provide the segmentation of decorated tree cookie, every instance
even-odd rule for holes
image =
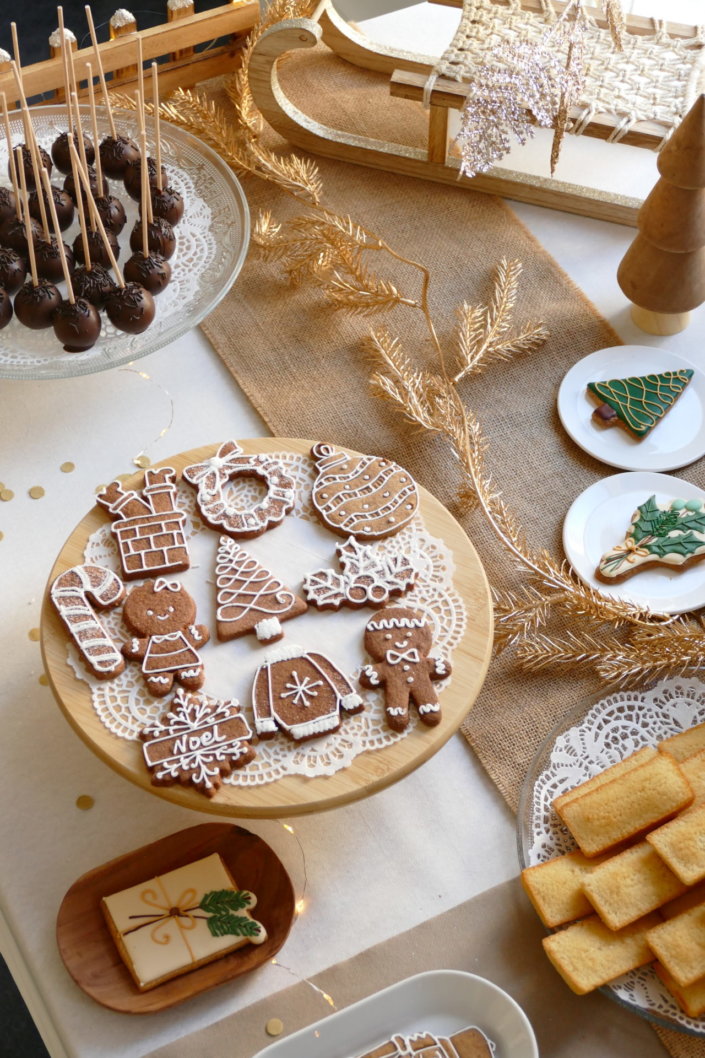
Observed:
[[[638,439],[646,437],[668,412],[689,383],[694,373],[690,368],[681,370],[588,383],[587,388],[590,394],[599,404],[591,416],[598,425],[609,427],[619,423]]]
[[[417,611],[403,607],[389,607],[382,610],[368,621],[364,636],[364,647],[376,663],[365,665],[359,678],[364,687],[384,689],[386,714],[389,726],[396,731],[404,731],[409,723],[409,711],[411,703],[415,705],[421,721],[428,726],[435,726],[441,721],[441,708],[432,682],[446,678],[451,672],[450,663],[442,658],[430,656],[432,645],[432,629],[427,619]]]
[[[209,632],[205,625],[195,624],[196,608],[194,600],[179,582],[157,578],[132,589],[126,599],[123,610],[124,621],[135,636],[121,648],[127,659],[140,661],[147,689],[156,697],[162,697],[170,692],[175,680],[188,689],[195,690],[201,687],[204,681],[204,667],[197,650],[208,642]]]
[[[379,607],[385,604],[391,596],[403,594],[414,584],[419,572],[419,554],[415,544],[402,554],[383,553],[372,545],[360,544],[352,535],[345,543],[337,545],[336,550],[342,573],[330,569],[321,569],[305,575],[303,585],[307,600],[321,610],[337,610],[342,606],[357,608],[364,606]]]
[[[279,728],[294,741],[306,740],[338,729],[341,723],[341,711],[353,714],[361,711],[364,707],[361,696],[356,693],[348,680],[327,657],[293,644],[276,648],[266,656],[255,677],[252,698],[256,731],[261,739],[272,738]]]
[[[190,465],[183,470],[183,478],[197,489],[197,505],[204,522],[212,528],[221,530],[236,538],[249,538],[257,536],[278,525],[293,508],[295,500],[295,483],[278,460],[269,454],[261,453],[246,455],[236,441],[228,441],[221,445],[216,455],[200,463]],[[239,478],[255,478],[266,486],[266,496],[251,508],[243,509],[237,505],[228,490],[229,482]]]
[[[144,743],[143,750],[145,762],[152,775],[153,785],[191,784],[211,798],[216,793],[223,778],[231,773],[233,769],[242,767],[256,756],[251,744],[252,732],[236,700],[221,700],[210,697],[201,692],[186,692],[180,687],[171,701],[169,711],[158,722],[142,730],[140,737]]]
[[[675,568],[682,568],[694,561],[705,557],[705,501],[697,499],[685,500],[681,498],[674,499],[664,504],[658,504],[654,494],[635,510],[623,541],[615,545],[601,557],[596,573],[599,579],[610,582],[622,580],[649,565],[661,564]]]
[[[189,556],[185,535],[186,514],[177,508],[176,472],[172,467],[146,470],[143,490],[139,492],[131,489],[126,492],[119,481],[112,482],[97,498],[97,502],[106,509],[115,523],[111,530],[116,538],[125,579],[132,579],[182,571],[189,568]]]
[[[352,456],[328,444],[316,443],[311,450],[318,472],[313,488],[312,501],[317,514],[332,531],[344,536],[352,535],[359,539],[373,540],[391,536],[412,520],[418,507],[418,489],[410,474],[391,460],[370,455]]]
[[[272,642],[282,638],[281,621],[294,618],[307,610],[307,604],[231,538],[220,536],[216,567],[217,635],[219,640],[226,641],[253,632],[261,642]]]

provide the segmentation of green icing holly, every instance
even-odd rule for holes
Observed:
[[[636,376],[599,382],[591,382],[587,384],[588,391],[602,403],[612,409],[623,424],[640,439],[646,436],[663,417],[672,406],[688,384],[694,373],[690,368],[642,376]]]
[[[598,575],[608,579],[621,577],[634,571],[652,559],[667,560],[669,565],[681,565],[689,559],[705,554],[705,506],[704,501],[675,499],[666,505],[658,505],[655,495],[648,498],[635,512],[623,543],[616,545],[602,557],[598,566]]]
[[[208,913],[207,926],[212,936],[217,937],[228,935],[238,936],[254,939],[259,937],[265,933],[261,924],[247,915],[241,915],[234,913],[252,907],[256,900],[251,892],[244,890],[219,890],[206,893],[197,907]]]

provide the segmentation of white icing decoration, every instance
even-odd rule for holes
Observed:
[[[271,665],[279,661],[284,661],[304,656],[306,653],[306,649],[300,645],[292,643],[287,644],[283,644],[267,652],[264,658],[264,665]]]
[[[374,619],[369,622],[367,626],[369,630],[376,631],[388,629],[405,628],[423,628],[425,621],[424,617],[418,618],[395,617],[393,618],[386,618]]]
[[[266,642],[275,638],[281,634],[281,623],[277,617],[273,617],[263,619],[254,626],[254,629],[257,639],[263,642]]]
[[[96,615],[88,600],[92,599],[99,608],[109,608],[119,602],[124,593],[124,586],[120,578],[111,570],[95,565],[82,565],[66,570],[55,579],[51,588],[51,598],[70,635],[88,664],[98,674],[119,673],[124,666],[124,660],[119,650]]]
[[[284,699],[291,698],[293,704],[307,707],[312,703],[307,699],[318,697],[318,692],[313,688],[322,686],[322,681],[314,681],[309,677],[300,678],[295,669],[292,673],[292,679],[285,684],[285,690],[280,694],[280,698]]]
[[[388,714],[396,716],[397,715],[404,715],[407,710],[403,707],[388,706],[386,710]]]
[[[183,630],[173,632],[162,635],[154,635],[150,637],[142,665],[142,670],[145,676],[152,678],[152,673],[172,671],[181,673],[185,676],[197,675],[200,671],[200,659],[195,649],[189,642]],[[186,654],[180,663],[176,664],[174,659],[183,654]],[[195,664],[199,667],[192,672],[189,667]],[[163,646],[170,649],[161,649]]]
[[[380,685],[380,679],[377,672],[373,666],[365,665],[362,671],[366,677],[373,686],[377,686]]]
[[[341,708],[347,711],[357,709],[363,702],[363,698],[358,694],[354,692],[343,696],[340,702]]]
[[[434,713],[440,711],[440,707],[438,703],[429,703],[425,704],[421,704],[418,708],[420,714]]]
[[[280,635],[281,627],[278,617],[286,616],[297,604],[297,596],[235,541],[225,536],[220,536],[216,567],[216,616],[218,621],[224,625],[237,622],[239,626],[248,619],[253,621],[253,628],[258,638],[264,640]],[[265,629],[265,634],[260,635],[259,628]]]
[[[414,678],[413,676],[409,676],[408,678],[407,676],[406,682],[409,684],[413,684],[414,680]]]
[[[393,666],[405,661],[414,664],[420,662],[420,656],[417,648],[411,648],[404,652],[399,652],[391,649],[386,652],[385,657],[385,661],[389,664]],[[406,664],[405,668],[410,667]]]

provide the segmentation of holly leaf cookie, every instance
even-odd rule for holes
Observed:
[[[588,393],[599,403],[592,416],[594,422],[601,426],[621,425],[633,436],[640,440],[646,437],[668,412],[688,385],[694,373],[690,368],[680,370],[587,383]]]
[[[683,568],[688,564],[705,557],[705,501],[695,499],[687,500],[676,498],[664,504],[657,503],[655,495],[651,495],[634,513],[624,538],[603,555],[597,567],[596,577],[609,583],[625,579],[650,564],[662,564],[676,568]]]
[[[307,600],[318,608],[324,610],[337,610],[342,606],[357,608],[364,606],[381,607],[394,595],[400,595],[412,587],[419,573],[419,552],[413,545],[402,554],[383,553],[372,545],[363,545],[352,536],[343,544],[339,544],[336,549],[342,573],[329,569],[318,570],[304,576],[303,587]]]

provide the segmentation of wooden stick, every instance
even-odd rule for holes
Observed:
[[[16,215],[18,220],[22,220],[20,194],[18,182],[18,175],[16,167],[16,159],[12,143],[12,135],[6,97],[4,92],[0,94],[2,102],[3,117],[8,148],[10,176],[16,201]]]
[[[91,63],[86,64],[88,86],[89,102],[91,121],[95,150],[95,162],[96,180],[97,188],[101,194],[103,186],[102,163],[100,157],[96,107],[93,80],[93,73]]]
[[[71,87],[67,55],[65,31],[63,16],[63,7],[57,6],[57,14],[61,45],[61,54],[63,69],[65,92],[65,96],[68,118],[68,134],[70,140],[73,137],[74,131],[72,110],[70,104],[70,99]]]
[[[79,113],[77,94],[73,91],[71,94],[71,106],[74,111],[76,132],[77,130],[78,149],[81,165],[88,180],[88,166],[85,145]]]
[[[159,95],[157,63],[153,61],[152,66],[153,90],[153,104],[155,147],[156,173],[157,187],[160,192],[162,192],[161,159],[160,125],[159,102]]]
[[[148,172],[146,162],[143,162],[141,168],[141,196],[142,214],[141,218],[142,228],[142,252],[145,259],[149,256],[149,247],[148,240],[150,219],[149,221],[149,199],[151,198],[149,187]],[[141,144],[143,159],[146,159],[146,133],[143,128],[141,131]]]
[[[115,125],[101,57],[92,14],[90,6],[86,4],[85,11],[90,35],[95,55],[95,59],[101,85],[103,95],[104,103],[106,109],[111,131],[111,135],[115,140],[117,136]],[[96,142],[96,153],[99,148]]]
[[[19,95],[25,129],[26,147],[30,153],[42,224],[45,237],[49,242],[50,234],[39,172],[43,168],[25,95],[22,80],[21,71],[13,59],[11,65]]]
[[[74,54],[72,48],[65,48],[65,52],[67,59],[67,63],[70,79],[70,91],[74,94],[78,94],[75,70]],[[62,12],[62,21],[63,19],[63,10]],[[60,7],[57,11],[62,10]]]
[[[90,271],[92,267],[90,252],[90,247],[83,198],[79,187],[78,158],[74,150],[71,154],[71,168],[77,195],[76,196],[84,255],[84,262],[86,270]]]
[[[67,289],[68,299],[71,304],[75,304],[75,298],[69,269],[64,246],[58,221],[55,204],[51,192],[50,178],[46,171],[42,166],[42,182],[48,198],[52,220],[55,232]]]
[[[90,193],[90,190],[87,177],[78,166],[79,178],[86,193],[86,198],[93,222],[100,234],[113,270],[115,274],[120,287],[124,287],[125,283],[124,278],[116,260],[106,234],[105,229],[94,202],[93,197]],[[70,146],[71,153],[77,155],[73,144],[71,141]]]
[[[24,212],[25,231],[27,236],[28,250],[32,283],[35,288],[38,284],[38,277],[36,265],[36,260],[31,229],[31,218],[29,212],[29,207],[24,166],[21,156],[22,152],[20,147],[16,147],[16,160],[18,160],[19,170],[21,175],[22,197]]]
[[[136,92],[136,97],[139,130],[140,146],[141,151],[140,172],[141,184],[145,177],[149,185],[147,154],[146,128],[144,117],[144,100],[140,93]],[[146,213],[144,203],[142,203],[142,218],[147,220],[150,225],[153,221],[153,213],[151,195],[151,191],[147,192]]]

